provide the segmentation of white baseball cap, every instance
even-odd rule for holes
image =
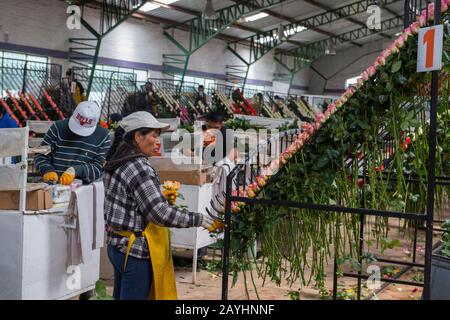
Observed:
[[[70,130],[76,134],[84,137],[92,135],[96,129],[98,123],[101,115],[101,110],[97,103],[90,101],[85,101],[80,103],[79,103],[71,117],[70,117],[68,125]]]
[[[142,128],[159,129],[166,129],[170,127],[170,124],[160,122],[150,113],[146,111],[139,111],[131,114],[126,117],[121,121],[120,126],[122,127],[126,134],[134,130]]]

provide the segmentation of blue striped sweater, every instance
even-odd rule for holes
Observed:
[[[36,155],[34,161],[37,168],[42,175],[48,172],[53,171],[60,175],[69,167],[73,167],[75,170],[76,178],[82,180],[86,185],[102,177],[104,172],[103,168],[106,156],[110,146],[110,138],[108,130],[98,126],[93,134],[87,137],[78,136],[71,131],[68,126],[68,119],[55,122],[47,132],[41,145],[47,145],[51,147],[51,153],[47,155]]]

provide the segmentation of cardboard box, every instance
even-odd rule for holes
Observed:
[[[167,180],[177,181],[182,184],[189,185],[203,185],[212,182],[213,177],[209,172],[197,171],[158,171],[159,176],[162,184]]]
[[[30,186],[27,188],[26,203],[26,210],[34,211],[41,210],[49,209],[53,207],[53,202],[52,198],[51,189],[45,189],[41,187],[39,188],[35,186]],[[17,191],[0,191],[0,210],[19,210],[19,204],[20,192],[16,190]]]

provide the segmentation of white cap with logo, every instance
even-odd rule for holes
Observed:
[[[170,124],[163,123],[158,121],[152,114],[146,111],[139,111],[131,114],[126,117],[121,121],[120,126],[122,127],[126,134],[134,130],[142,128],[159,129],[166,129],[170,127]]]
[[[70,130],[77,135],[86,137],[92,135],[95,131],[101,115],[101,109],[98,104],[92,101],[86,101],[79,103],[71,117],[70,117],[68,125]]]

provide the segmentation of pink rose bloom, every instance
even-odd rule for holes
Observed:
[[[412,35],[412,33],[411,26],[410,26],[404,30],[403,34],[408,35],[408,36]]]
[[[388,49],[386,49],[382,51],[381,56],[385,58],[385,59],[389,57],[391,53]]]
[[[376,68],[374,66],[370,66],[367,70],[369,76],[371,77],[376,74]]]
[[[412,34],[418,34],[420,27],[419,21],[418,23],[417,21],[413,23],[413,25],[412,23],[410,27]]]
[[[448,9],[448,5],[449,1],[447,0],[442,0],[441,3],[441,11],[442,13],[447,11]]]
[[[351,87],[349,88],[344,92],[343,97],[349,98],[353,95],[355,90],[353,90],[355,89]]]
[[[404,47],[405,43],[405,41],[402,35],[398,37],[395,41],[396,47],[400,49]]]
[[[420,27],[422,27],[426,25],[426,15],[423,14],[417,18],[417,22],[418,22]]]
[[[336,107],[337,106],[333,103],[329,105],[327,109],[328,110],[332,113],[335,111]]]
[[[314,129],[313,125],[312,125],[309,123],[307,123],[304,128],[306,132],[310,135],[314,133],[315,129]]]
[[[396,47],[395,42],[394,42],[390,44],[387,49],[391,54],[396,53],[400,52],[398,51],[400,50]]]
[[[324,121],[325,119],[325,115],[322,113],[318,113],[317,115],[316,113],[315,119],[317,123],[320,123]]]
[[[406,44],[406,42],[411,35],[412,37],[412,34],[410,33],[404,33],[401,35],[399,36],[402,37],[405,42]]]
[[[311,136],[305,131],[301,133],[300,138],[304,140],[305,141]]]
[[[378,65],[380,66],[384,66],[386,62],[384,57],[380,56],[377,58]]]
[[[377,58],[374,62],[372,66],[377,70],[379,68],[380,64],[378,60],[378,56]]]
[[[366,70],[361,74],[361,78],[365,81],[367,81],[369,78],[368,72]]]
[[[299,149],[303,146],[303,141],[301,139],[297,139],[299,140],[294,141],[295,148],[298,150]]]
[[[428,6],[428,14],[430,19],[434,17],[434,2],[431,2]]]

